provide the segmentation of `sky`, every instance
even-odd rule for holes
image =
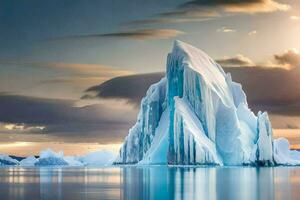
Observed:
[[[24,156],[37,153],[44,148],[62,149],[69,155],[82,154],[99,149],[108,148],[116,151],[127,134],[129,129],[135,122],[139,108],[139,102],[149,86],[160,79],[164,74],[167,54],[171,51],[174,40],[178,39],[200,48],[222,65],[226,71],[231,73],[234,80],[242,83],[248,97],[249,104],[253,111],[268,110],[276,136],[286,135],[295,148],[300,146],[300,106],[300,13],[300,2],[293,0],[139,0],[53,0],[49,1],[31,0],[0,0],[0,152]]]

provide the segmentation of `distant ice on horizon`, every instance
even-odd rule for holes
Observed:
[[[64,156],[63,151],[56,152],[50,149],[47,149],[40,152],[39,159],[33,156],[29,156],[19,161],[5,154],[0,154],[0,165],[7,166],[13,166],[32,167],[36,166],[40,167],[47,166],[107,166],[112,165],[113,161],[117,155],[111,151],[107,150],[103,150],[94,152],[81,156]]]

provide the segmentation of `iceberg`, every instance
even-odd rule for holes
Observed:
[[[44,151],[41,151],[39,159],[33,164],[36,166],[67,166],[68,164],[67,160],[66,162],[63,156],[63,152],[61,151],[57,153],[51,150],[52,149],[48,149]]]
[[[116,157],[116,154],[110,151],[106,150],[101,150],[103,151],[92,152],[87,154],[83,156],[78,157],[77,160],[83,164],[83,165],[88,166],[104,166],[111,165]]]
[[[283,138],[279,138],[275,140],[274,141],[274,160],[277,164],[282,165],[300,165],[300,152],[295,150],[290,151],[290,145],[287,139]]]
[[[297,163],[298,154],[289,150],[286,144],[281,140],[273,140],[272,128],[267,112],[259,112],[256,116],[247,105],[246,95],[243,90],[241,84],[232,81],[231,75],[224,72],[221,66],[202,51],[190,45],[180,41],[175,41],[172,52],[168,54],[167,61],[166,77],[150,87],[142,101],[136,124],[131,128],[121,148],[115,164],[158,164],[181,165],[244,165],[271,166],[277,164]],[[289,154],[288,160],[282,159]]]
[[[85,166],[85,164],[79,161],[76,156],[65,156],[64,159],[64,161],[66,161],[68,165],[69,166],[73,166],[71,167],[75,166],[77,167],[78,166]]]
[[[0,165],[9,166],[15,166],[30,167],[37,166],[41,167],[46,166],[70,166],[74,167],[81,166],[108,166],[112,164],[115,159],[117,155],[113,152],[108,150],[101,150],[96,152],[92,152],[81,156],[64,156],[63,151],[56,152],[50,149],[47,149],[40,152],[40,154],[37,159],[35,156],[29,156],[19,161],[5,154],[0,154]]]
[[[48,150],[41,151],[39,158],[34,161],[33,158],[29,157],[21,161],[21,162],[24,167],[26,162],[27,163],[29,164],[25,166],[31,166],[31,165],[38,166],[104,166],[112,164],[112,163],[116,156],[113,152],[107,150],[103,150],[86,154],[87,155],[79,156],[64,156],[63,152],[61,151],[56,153],[50,149],[46,149]]]
[[[19,165],[22,166],[35,166],[35,163],[39,160],[34,156],[29,156],[19,162]]]
[[[4,154],[0,154],[0,166],[3,165],[18,165],[19,163],[19,161],[8,156],[9,155]]]

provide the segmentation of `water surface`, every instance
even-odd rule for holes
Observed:
[[[18,167],[4,168],[0,168],[0,200],[33,200],[37,199],[46,200],[53,199],[58,200],[63,199],[67,200],[104,199],[124,199],[128,200],[143,199],[161,199],[165,200],[170,199],[213,199],[231,200],[260,199],[264,200],[269,199],[300,199],[300,168],[285,167],[267,168],[237,168],[212,167],[202,168],[154,166],[150,167],[125,167],[103,168],[50,168],[46,167],[38,168],[24,168]]]

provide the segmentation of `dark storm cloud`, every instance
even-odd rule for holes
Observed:
[[[121,99],[125,99],[129,101],[134,103],[139,104],[141,99],[145,94],[150,85],[159,81],[164,75],[164,73],[151,73],[149,74],[144,74],[125,76],[117,77],[109,80],[99,85],[93,86],[89,88],[85,91],[85,95],[82,97],[83,99],[96,98],[106,98]]]
[[[46,99],[22,96],[5,94],[0,94],[0,122],[6,124],[17,124],[29,127],[46,127],[40,132],[51,137],[56,137],[56,141],[64,141],[83,142],[92,141],[102,143],[116,141],[120,142],[123,137],[127,134],[127,130],[132,124],[136,116],[136,111],[133,109],[121,109],[124,108],[114,103],[114,106],[103,104],[98,104],[81,107],[74,107],[73,105],[74,101],[54,99]],[[126,118],[122,117],[126,114]]]

